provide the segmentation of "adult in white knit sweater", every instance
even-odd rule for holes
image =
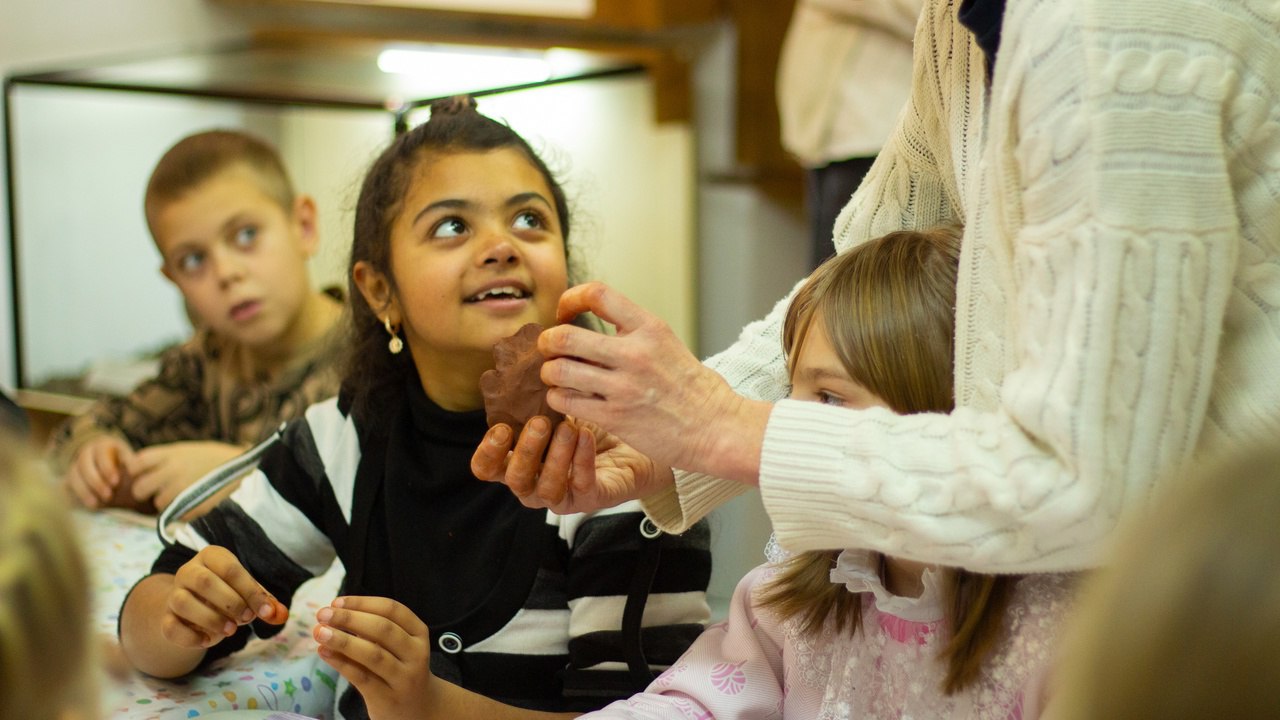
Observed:
[[[676,532],[736,493],[758,484],[779,540],[790,551],[859,546],[901,557],[990,572],[1062,570],[1096,565],[1122,511],[1146,503],[1156,481],[1195,456],[1255,437],[1280,438],[1280,4],[1264,0],[1009,0],[1001,23],[974,34],[957,17],[991,7],[979,0],[929,0],[916,30],[913,92],[894,135],[838,221],[834,244],[840,250],[889,231],[963,220],[965,227],[956,313],[956,409],[950,414],[899,416],[873,409],[853,411],[785,400],[786,376],[778,337],[785,300],[723,353],[699,365],[662,322],[599,283],[572,288],[561,300],[562,317],[588,308],[619,327],[611,339],[564,325],[542,333],[552,407],[598,423],[650,459],[638,457],[604,436],[596,469],[586,456],[596,448],[587,431],[529,425],[507,463],[510,433],[497,426],[477,451],[472,467],[481,478],[504,479],[528,503],[571,509],[640,494],[658,525]],[[550,455],[536,478],[535,453],[550,440]]]

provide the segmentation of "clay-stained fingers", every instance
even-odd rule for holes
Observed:
[[[570,479],[574,466],[575,451],[577,444],[577,433],[576,424],[571,420],[566,420],[558,425],[553,432],[541,469],[538,474],[533,491],[538,500],[540,506],[555,510],[563,505],[568,497],[570,489]]]
[[[189,592],[195,599],[216,611],[223,620],[242,625],[258,618],[272,624],[281,624],[288,618],[288,610],[255,579],[248,572],[228,549],[218,546],[208,546],[200,551],[195,558],[183,565],[175,575],[175,592],[171,595],[171,599],[179,594],[179,589]],[[205,623],[199,626],[215,632],[223,626],[221,622],[213,626]],[[188,622],[192,618],[182,618]]]
[[[523,501],[536,502],[537,479],[542,470],[543,458],[551,439],[551,424],[548,418],[541,416],[535,416],[526,423],[507,461],[504,481],[516,496]]]
[[[167,605],[168,613],[162,618],[161,627],[163,636],[174,644],[185,647],[210,647],[233,634],[239,626],[237,622],[225,616],[223,612],[211,605],[205,598],[198,596],[185,587],[175,587],[174,591],[169,595]]]
[[[499,423],[489,428],[473,455],[471,462],[471,469],[474,476],[481,480],[489,482],[506,482],[505,476],[508,458],[512,449],[512,438],[511,429],[508,425]]]

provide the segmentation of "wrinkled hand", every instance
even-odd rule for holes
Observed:
[[[430,634],[426,625],[407,607],[389,598],[349,596],[336,598],[330,605],[317,611],[318,624],[313,628],[313,637],[319,644],[318,655],[354,686],[365,701],[371,720],[395,720],[430,717],[434,677],[430,671]]]
[[[132,461],[134,451],[127,443],[116,437],[104,436],[90,441],[80,448],[63,478],[63,483],[68,495],[80,504],[88,508],[100,508],[110,501],[116,488],[123,480],[127,464]]]
[[[720,375],[702,364],[663,321],[604,284],[593,282],[571,288],[560,297],[557,318],[562,323],[539,334],[538,348],[547,358],[541,369],[541,378],[549,387],[547,403],[562,413],[596,423],[662,466],[701,471],[754,483],[758,471],[758,452],[771,406],[752,402],[736,394]],[[618,329],[615,336],[602,335],[566,323],[573,317],[589,310]],[[755,447],[755,468],[734,466],[744,454],[748,456]]]
[[[210,441],[187,441],[155,445],[134,452],[130,460],[125,463],[125,468],[132,478],[131,492],[137,500],[152,499],[157,509],[162,510],[169,505],[176,496],[200,478],[216,467],[244,453],[244,448],[226,443]]]
[[[162,633],[166,640],[181,647],[208,648],[233,635],[238,627],[259,618],[271,624],[282,624],[288,619],[288,609],[256,581],[228,549],[218,546],[207,546],[177,571],[166,605],[166,612],[160,619]]]
[[[511,429],[503,423],[490,428],[472,458],[472,471],[479,479],[505,483],[526,507],[550,509],[559,514],[594,511],[647,495],[672,481],[671,471],[658,468],[652,460],[594,424],[572,418],[562,421],[548,437],[549,423],[546,418],[538,417],[527,423],[513,449]]]

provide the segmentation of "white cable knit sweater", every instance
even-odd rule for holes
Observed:
[[[1272,0],[1009,0],[989,93],[982,53],[955,17],[960,0],[930,0],[917,27],[914,92],[893,138],[836,224],[839,250],[888,231],[961,219],[966,225],[957,303],[956,410],[950,415],[896,416],[881,410],[852,411],[783,399],[772,411],[762,452],[759,483],[780,542],[790,550],[857,547],[984,571],[1054,571],[1093,566],[1123,510],[1142,505],[1168,468],[1237,440],[1266,436],[1280,442],[1280,4]],[[787,298],[710,364],[745,396],[778,401],[787,391],[779,334]],[[736,483],[681,472],[676,487],[645,501],[657,523],[677,531],[744,488]]]

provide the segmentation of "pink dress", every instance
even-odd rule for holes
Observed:
[[[978,680],[963,691],[947,697],[941,689],[946,667],[936,656],[946,637],[937,573],[926,569],[922,596],[912,599],[893,596],[881,584],[870,552],[849,550],[841,553],[831,579],[864,596],[862,630],[852,635],[826,631],[811,635],[800,633],[794,621],[780,622],[772,612],[757,608],[755,593],[776,572],[773,563],[753,569],[735,588],[728,621],[709,627],[686,653],[642,693],[584,716],[588,718],[684,718],[695,720],[742,718],[898,719],[967,718],[1028,720],[1039,716],[1042,703],[1040,687],[1049,667],[1060,622],[1069,606],[1075,575],[1031,575],[1019,581],[1005,619],[1005,633]]]

